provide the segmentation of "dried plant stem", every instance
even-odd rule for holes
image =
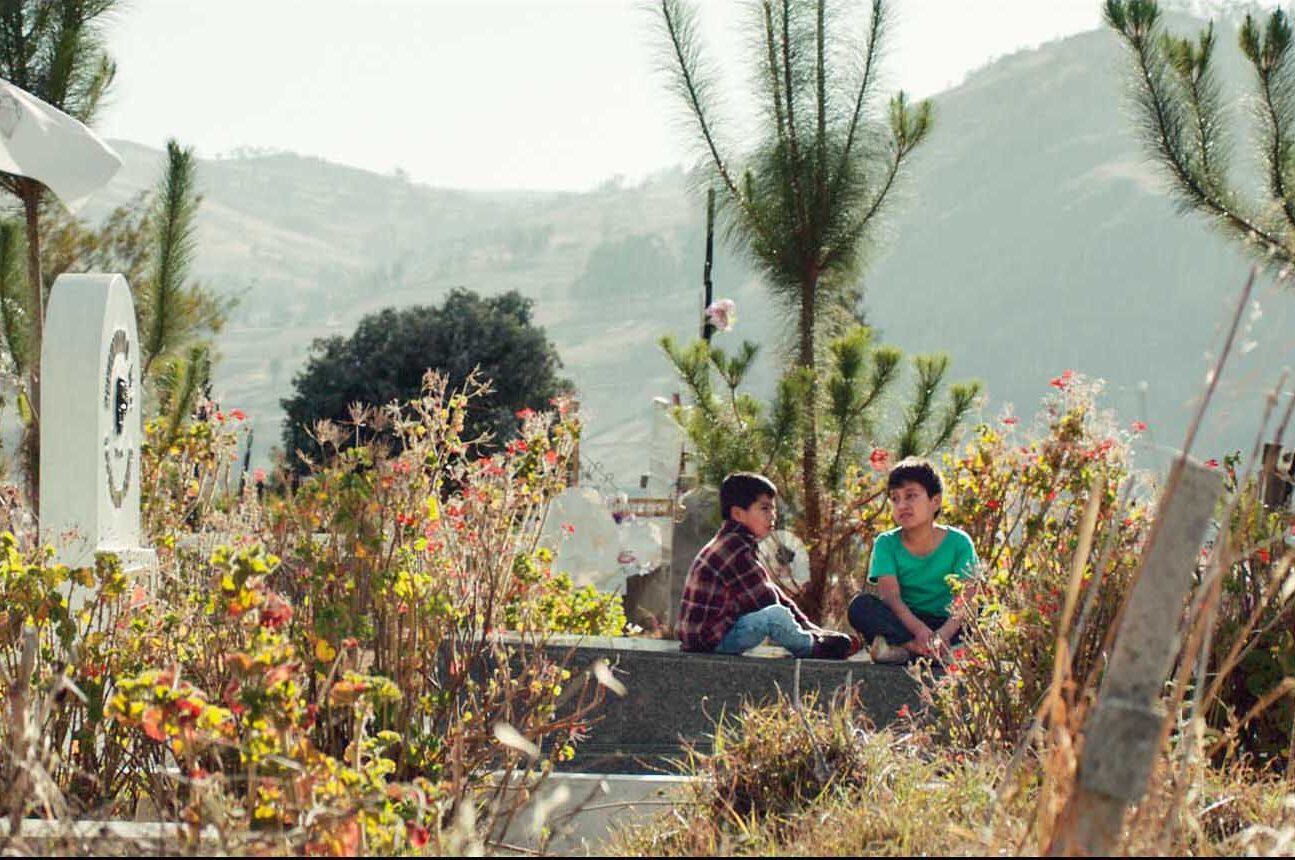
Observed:
[[[8,835],[11,840],[20,836],[26,800],[30,787],[28,717],[29,702],[37,645],[37,636],[34,628],[27,626],[23,630],[23,648],[18,673],[10,689],[11,765],[13,769],[13,780],[11,786]]]
[[[1094,576],[1085,593],[1078,620],[1071,632],[1069,643],[1069,650],[1073,661],[1081,636],[1085,630],[1105,575],[1105,571],[1115,547],[1116,529],[1110,529],[1106,533],[1101,554],[1094,569]],[[1134,484],[1129,480],[1125,485],[1116,508],[1116,512],[1128,509],[1131,500]]]
[[[798,657],[795,662],[793,686],[793,706],[804,726],[815,756],[816,776],[820,780],[820,785],[825,784],[830,777],[831,773],[804,710],[801,700],[800,690],[801,684],[801,661]]]

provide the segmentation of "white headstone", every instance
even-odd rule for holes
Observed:
[[[153,566],[153,552],[143,548],[140,513],[141,437],[140,396],[140,351],[130,286],[120,274],[63,274],[52,286],[46,317],[41,362],[40,532],[42,541],[54,544],[57,562],[75,567],[92,566],[96,552],[116,552],[129,570]]]

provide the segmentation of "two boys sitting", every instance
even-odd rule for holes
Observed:
[[[772,531],[776,520],[776,486],[762,475],[735,472],[721,484],[720,503],[726,520],[715,536],[698,554],[687,575],[677,629],[683,650],[737,655],[769,639],[799,658],[844,659],[856,649],[850,636],[814,625],[775,582],[759,558],[756,545]],[[848,612],[851,625],[871,642],[870,657],[877,663],[903,663],[915,655],[936,657],[960,636],[960,619],[949,611],[953,595],[946,578],[970,576],[978,562],[970,538],[959,529],[934,524],[942,498],[942,481],[930,461],[910,457],[897,464],[888,475],[888,495],[897,528],[877,536],[867,579],[877,584],[880,596],[861,594],[852,601]]]

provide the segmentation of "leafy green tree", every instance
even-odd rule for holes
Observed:
[[[283,442],[295,469],[305,472],[307,465],[300,454],[317,463],[322,451],[313,435],[316,423],[326,419],[341,425],[349,424],[354,402],[377,407],[421,397],[425,372],[435,370],[447,375],[450,388],[458,388],[475,371],[492,383],[492,393],[473,403],[463,435],[468,440],[489,433],[496,444],[516,434],[518,410],[547,408],[549,401],[570,386],[556,374],[562,365],[554,347],[531,317],[532,301],[513,291],[486,298],[464,289],[453,289],[441,305],[387,308],[363,318],[350,338],[335,336],[314,341],[306,366],[294,377],[294,395],[280,401],[287,414]]]
[[[1226,233],[1242,241],[1264,262],[1278,269],[1295,261],[1295,58],[1292,54],[1292,28],[1288,15],[1278,8],[1265,19],[1248,12],[1239,31],[1239,46],[1254,73],[1258,155],[1263,171],[1263,191],[1258,198],[1242,191],[1232,174],[1233,121],[1220,85],[1216,55],[1217,40],[1213,21],[1192,39],[1167,32],[1157,0],[1105,0],[1104,17],[1130,48],[1134,67],[1130,76],[1142,138],[1169,180],[1182,209],[1204,214]]]
[[[810,549],[811,584],[803,599],[807,609],[815,609],[827,577],[823,485],[819,425],[827,405],[822,376],[824,337],[841,333],[854,321],[855,288],[867,248],[910,154],[928,135],[932,121],[930,102],[911,103],[902,91],[890,99],[887,109],[878,108],[878,63],[886,38],[889,3],[872,0],[868,29],[856,50],[849,27],[852,6],[823,0],[767,0],[751,5],[761,40],[751,53],[761,109],[760,137],[751,145],[735,149],[726,138],[715,105],[716,86],[698,37],[695,8],[681,0],[660,0],[659,18],[673,83],[696,130],[695,140],[721,194],[721,215],[726,218],[731,240],[758,266],[774,296],[790,309],[796,324],[795,364],[802,369],[806,400],[801,437],[801,531]]]

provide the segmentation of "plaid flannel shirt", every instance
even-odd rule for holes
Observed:
[[[714,538],[698,553],[689,570],[683,592],[677,630],[684,651],[713,651],[739,616],[778,603],[788,607],[799,624],[817,638],[818,630],[774,581],[758,557],[756,538],[747,528],[730,520],[725,522]]]

